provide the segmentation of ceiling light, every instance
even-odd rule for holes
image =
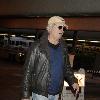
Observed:
[[[35,36],[25,36],[27,37],[31,37],[35,38]]]
[[[79,40],[77,41],[83,42],[87,41],[85,40]]]
[[[95,43],[100,43],[100,41],[89,41]]]
[[[74,39],[66,39],[64,40],[68,40],[72,41]]]

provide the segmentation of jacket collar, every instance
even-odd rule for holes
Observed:
[[[49,34],[46,30],[43,35],[40,39],[40,47],[43,51],[47,51],[46,52],[49,57],[49,53],[48,40],[48,34]],[[65,43],[62,38],[61,40],[60,40],[61,45],[63,52],[62,50],[64,56],[65,54],[66,52],[67,54],[66,50],[67,52]]]

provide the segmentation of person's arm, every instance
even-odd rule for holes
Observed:
[[[75,79],[74,73],[71,67],[69,60],[69,56],[67,55],[66,59],[67,57],[66,61],[67,60],[65,65],[64,68],[64,78],[66,82],[69,82],[67,83],[71,86],[73,84],[74,84],[76,77]]]
[[[31,48],[29,48],[28,53],[26,57],[26,60],[24,66],[24,77],[22,87],[22,100],[29,100],[30,96],[30,88],[31,82],[30,84],[31,80],[31,75],[32,69],[34,65],[34,63],[36,51],[34,48],[34,46],[31,46]]]
[[[66,65],[64,71],[64,78],[67,83],[68,81],[69,86],[73,87],[74,91],[75,89],[77,94],[79,90],[79,88],[78,82],[77,78],[75,78],[73,70],[71,67],[69,60],[69,57],[67,53],[66,59],[67,57],[66,61]],[[67,50],[66,48],[66,52],[69,52]]]

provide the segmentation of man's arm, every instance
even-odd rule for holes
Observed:
[[[64,70],[65,73],[64,74],[65,78],[64,76],[66,83],[67,81],[69,85],[74,89],[76,93],[75,93],[76,95],[79,91],[78,79],[76,77],[75,79],[74,73],[71,67],[69,60],[69,56],[67,54],[67,63]]]
[[[22,100],[29,100],[30,96],[30,88],[31,82],[30,84],[31,80],[32,69],[33,67],[31,66],[34,66],[35,55],[36,53],[34,47],[35,46],[31,46],[31,48],[29,48],[28,53],[26,57],[26,60],[24,66],[24,77],[22,85]]]

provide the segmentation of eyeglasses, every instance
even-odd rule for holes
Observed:
[[[58,26],[59,31],[60,30],[63,29],[64,32],[66,29],[66,27],[64,26]]]

